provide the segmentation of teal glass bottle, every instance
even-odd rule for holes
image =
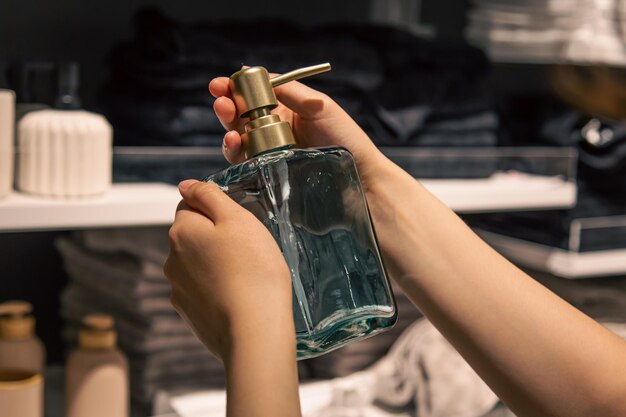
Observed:
[[[215,183],[233,199],[256,216],[270,231],[281,249],[291,273],[293,286],[293,308],[299,359],[317,356],[356,340],[376,334],[392,326],[397,318],[395,302],[379,251],[366,200],[353,157],[346,149],[339,147],[296,149],[291,147],[295,142],[288,124],[269,112],[276,104],[272,86],[329,69],[327,64],[287,73],[273,83],[262,66],[245,69],[231,76],[231,86],[240,115],[250,118],[243,138],[249,160],[207,177],[203,180]]]

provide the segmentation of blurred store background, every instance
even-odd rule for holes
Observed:
[[[18,299],[32,303],[37,321],[36,332],[47,348],[47,417],[62,416],[63,369],[68,353],[75,344],[80,320],[89,313],[104,313],[115,319],[119,345],[129,361],[133,415],[213,416],[223,414],[223,371],[170,307],[168,285],[160,269],[167,254],[167,225],[177,201],[174,185],[185,178],[201,178],[226,166],[220,151],[223,129],[214,115],[206,84],[215,76],[231,75],[242,65],[261,65],[277,73],[329,61],[334,70],[305,83],[329,94],[348,111],[384,152],[453,208],[492,246],[568,301],[621,334],[626,335],[626,0],[359,0],[299,2],[279,1],[79,1],[7,0],[0,3],[0,88],[16,91],[15,119],[18,126],[33,111],[59,106],[59,97],[70,97],[64,105],[105,116],[113,131],[111,198],[80,201],[57,196],[33,198],[20,195],[29,180],[22,167],[38,164],[17,137],[15,189],[0,201],[0,302]],[[306,416],[512,416],[401,293],[396,291],[401,316],[393,331],[299,364]],[[423,372],[399,372],[420,367]],[[197,400],[205,406],[198,415]]]

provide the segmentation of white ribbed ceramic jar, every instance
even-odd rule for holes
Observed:
[[[13,91],[7,90],[0,90],[0,198],[6,196],[11,190],[13,185],[14,167],[14,135],[15,113],[15,95]]]
[[[103,116],[80,110],[42,110],[29,113],[20,120],[18,128],[19,161],[17,183],[19,190],[36,195],[56,197],[84,197],[100,195],[110,189],[112,178],[112,127]]]

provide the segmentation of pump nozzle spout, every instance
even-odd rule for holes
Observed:
[[[273,88],[279,86],[288,82],[293,81],[307,77],[330,71],[331,67],[330,63],[325,63],[316,65],[302,68],[294,70],[276,77],[270,79],[271,85]]]

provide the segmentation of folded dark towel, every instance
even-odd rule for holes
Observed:
[[[291,23],[268,20],[248,21],[219,21],[191,24],[180,23],[154,10],[144,10],[135,16],[135,38],[118,45],[110,56],[111,77],[101,94],[101,104],[114,127],[116,144],[123,145],[209,145],[216,138],[221,141],[222,129],[211,109],[212,100],[205,87],[211,78],[231,74],[243,65],[262,66],[279,73],[320,62],[332,62],[333,71],[305,82],[336,99],[357,122],[380,144],[389,145],[494,146],[497,127],[489,88],[485,88],[489,78],[489,63],[481,51],[465,44],[423,39],[404,29],[368,24],[349,24],[306,27]],[[476,118],[471,131],[450,133],[448,128],[440,129],[448,121],[453,122],[489,112],[490,118]],[[429,135],[420,139],[419,132],[431,123]],[[250,37],[248,33],[264,33],[259,37]]]

